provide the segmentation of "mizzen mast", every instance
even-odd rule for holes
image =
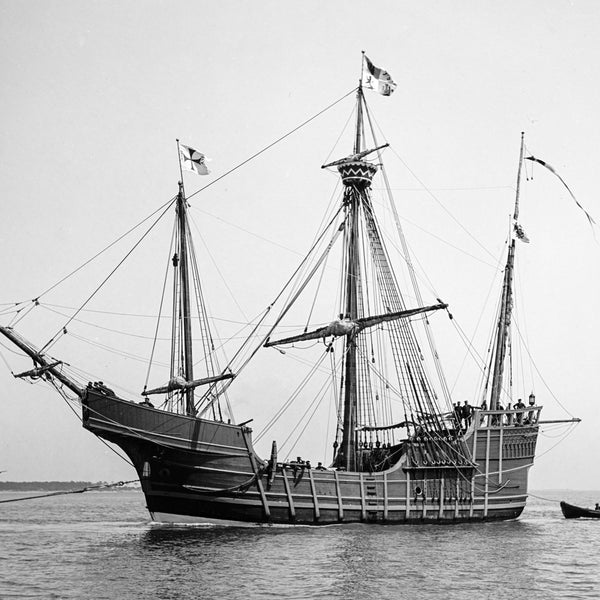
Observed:
[[[490,400],[490,410],[496,410],[499,404],[502,391],[502,384],[509,332],[512,316],[513,301],[512,282],[513,278],[516,237],[527,240],[518,222],[521,172],[524,152],[524,135],[522,132],[521,137],[520,155],[517,178],[515,204],[513,215],[513,224],[507,261],[505,269],[500,310],[497,326],[492,382]]]

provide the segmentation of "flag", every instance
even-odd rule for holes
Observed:
[[[525,157],[525,160],[529,160],[533,162],[537,162],[543,166],[551,172],[560,180],[571,196],[577,205],[585,214],[591,226],[595,225],[595,221],[591,216],[577,200],[572,192],[566,183],[560,175],[556,171],[553,167],[544,161],[533,156]]]
[[[528,237],[520,224],[516,223],[514,225],[514,230],[517,238],[523,242],[525,243],[529,243],[530,241]]]
[[[198,151],[190,147],[184,145],[180,145],[180,160],[182,169],[195,172],[200,175],[207,175],[211,172],[207,169],[206,163],[207,159],[205,155]]]
[[[365,86],[371,89],[376,89],[381,94],[385,96],[390,96],[396,88],[396,85],[389,74],[385,71],[375,66],[365,54],[364,56],[367,68],[367,75],[363,82]],[[377,88],[374,87],[374,83],[377,83]]]

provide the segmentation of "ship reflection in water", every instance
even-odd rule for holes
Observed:
[[[590,524],[573,536],[573,530],[565,526],[557,506],[533,501],[521,520],[480,525],[469,523],[452,525],[406,526],[353,524],[339,526],[288,528],[153,527],[138,539],[140,553],[164,565],[173,580],[194,580],[199,588],[231,598],[261,598],[265,597],[369,599],[376,598],[441,598],[488,597],[492,588],[496,598],[563,598],[569,589],[576,591],[577,598],[594,598],[600,591],[600,567],[598,538]],[[585,565],[577,556],[588,544]]]
[[[564,520],[558,504],[565,492],[543,493],[555,501],[547,503],[533,496],[520,520],[479,524],[383,525],[354,524],[316,527],[258,527],[172,526],[152,524],[144,519],[144,496],[137,490],[114,493],[91,493],[4,504],[0,527],[0,598],[10,597],[112,600],[116,598],[153,598],[186,600],[221,598],[245,600],[268,598],[375,599],[420,598],[452,599],[467,598],[597,598],[600,594],[600,543],[597,520]],[[600,493],[569,492],[570,501],[589,506]]]

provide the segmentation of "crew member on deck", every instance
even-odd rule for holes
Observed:
[[[482,412],[485,411],[487,411],[487,404],[485,400],[483,400],[481,404],[480,409]],[[480,417],[480,424],[484,424],[484,423],[488,417],[487,416],[482,414]]]
[[[472,421],[473,409],[469,404],[468,401],[464,401],[464,404],[462,408],[462,414],[464,422],[464,426],[465,430],[468,429]]]
[[[456,424],[456,428],[459,429],[461,428],[462,412],[461,405],[460,407],[460,402],[456,402],[453,409],[454,415],[454,419]]]
[[[523,419],[524,413],[522,412],[518,412],[520,413],[516,413],[516,424],[518,425],[522,425],[523,423]],[[526,407],[522,400],[523,399],[518,399],[517,403],[514,405],[514,409],[519,409],[517,410],[525,409]]]

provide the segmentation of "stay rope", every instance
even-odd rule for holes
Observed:
[[[32,300],[28,310],[23,315],[19,315],[23,308],[18,309],[15,316],[11,322],[10,326],[13,326],[25,316],[31,309],[39,304],[39,299],[57,287],[111,248],[144,223],[151,218],[158,212],[172,204],[176,198],[175,197],[159,207],[152,213],[125,232],[116,239],[75,269],[48,288]],[[26,300],[13,305],[18,306],[22,304],[27,304]]]
[[[131,255],[135,250],[164,216],[171,207],[174,201],[169,202],[164,210],[127,253],[96,288],[92,293],[62,327],[46,344],[39,352],[42,353],[54,344],[60,333],[66,334],[67,330],[67,325],[69,325],[81,311],[92,299],[106,283]]]
[[[276,140],[272,142],[254,154],[212,181],[187,197],[187,200],[198,194],[243,166],[288,137],[336,105],[349,96],[355,93],[357,88],[353,88],[353,89],[317,113],[300,124],[293,129]]]

